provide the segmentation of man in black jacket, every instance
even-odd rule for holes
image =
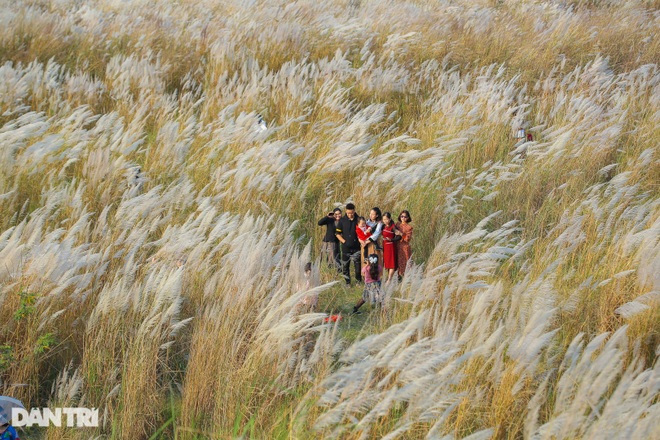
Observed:
[[[335,208],[332,212],[318,221],[318,226],[326,226],[326,232],[324,237],[321,251],[322,261],[326,260],[328,264],[339,270],[341,267],[339,241],[336,235],[336,227],[342,215],[341,209]]]
[[[360,244],[357,236],[356,229],[358,216],[355,212],[355,208],[354,204],[350,203],[346,205],[346,214],[340,219],[335,232],[337,238],[341,244],[341,263],[343,275],[347,285],[351,285],[350,276],[350,260],[354,265],[356,282],[362,282],[360,257],[361,253]]]

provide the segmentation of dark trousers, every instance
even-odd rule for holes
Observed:
[[[356,249],[348,249],[343,246],[341,248],[341,264],[343,276],[347,284],[350,284],[350,264],[352,261],[354,268],[355,274],[355,278],[358,282],[362,282],[361,269],[361,251],[359,247]]]
[[[335,266],[337,270],[341,270],[341,257],[340,244],[338,243],[334,243],[334,252],[335,250],[334,256],[334,260]]]

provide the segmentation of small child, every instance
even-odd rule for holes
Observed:
[[[358,217],[358,222],[356,228],[356,232],[359,240],[362,245],[366,244],[367,240],[371,237],[371,232],[372,232],[371,228],[366,225],[366,220],[363,216]]]
[[[364,217],[360,216],[356,227],[356,233],[362,249],[363,261],[366,261],[368,258],[367,249],[367,245],[371,241],[370,238],[372,234],[372,228],[368,226]]]
[[[381,289],[381,282],[382,264],[380,264],[378,254],[372,254],[368,256],[368,264],[361,270],[365,281],[365,286],[362,297],[353,309],[353,314],[361,314],[359,309],[365,302],[369,301],[371,305],[378,303],[382,304],[383,300],[383,293]]]
[[[311,280],[312,268],[312,264],[311,262],[307,262],[304,269],[304,274],[306,282],[305,286],[306,290],[310,288]]]
[[[9,424],[9,422],[3,420],[3,422],[0,426],[0,440],[19,440],[19,437],[14,427]]]
[[[296,308],[298,313],[307,312],[314,312],[317,306],[318,300],[318,294],[306,294],[299,302]],[[311,289],[312,275],[312,262],[307,262],[304,269],[305,282],[305,286],[298,285],[299,289],[303,288],[307,290]]]

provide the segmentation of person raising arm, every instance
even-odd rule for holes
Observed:
[[[340,208],[336,208],[318,221],[318,226],[326,226],[326,232],[323,240],[321,252],[321,260],[326,262],[330,265],[335,267],[339,270],[341,267],[339,241],[336,235],[336,229],[343,213]]]

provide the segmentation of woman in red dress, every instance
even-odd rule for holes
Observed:
[[[412,221],[410,214],[407,210],[403,210],[398,217],[399,222],[396,225],[396,229],[401,233],[401,240],[397,244],[397,252],[398,274],[400,280],[404,276],[408,260],[410,259],[411,255],[410,240],[411,242],[413,229],[409,223]]]
[[[384,267],[387,272],[387,278],[386,283],[390,282],[397,267],[396,260],[397,245],[396,242],[401,239],[401,235],[396,228],[390,213],[388,212],[383,214],[383,228],[381,234],[383,238],[383,253]]]

